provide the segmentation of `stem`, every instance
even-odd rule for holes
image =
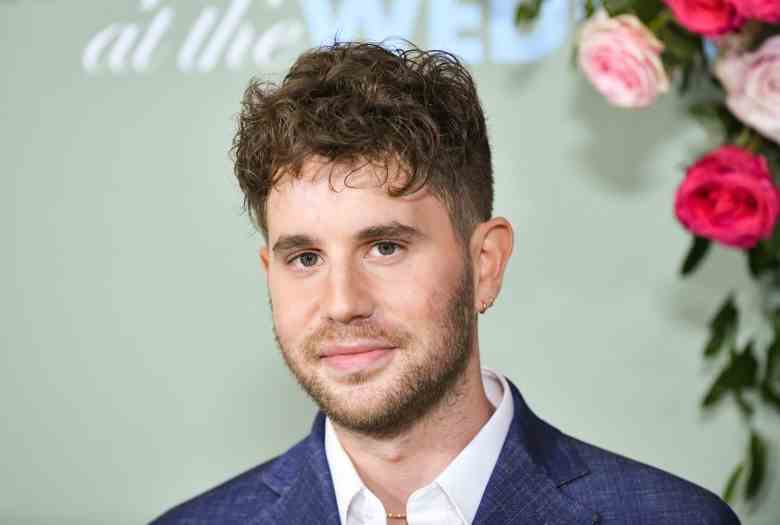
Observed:
[[[776,309],[775,310],[772,315],[770,320],[773,326],[773,330],[775,338],[780,338],[780,310]]]
[[[762,142],[762,137],[757,133],[753,133],[751,138],[747,145],[746,144],[746,149],[752,153],[756,152],[760,146]]]
[[[670,9],[664,8],[649,22],[648,27],[651,32],[657,35],[659,31],[667,25],[669,21],[673,20],[673,14]]]
[[[743,127],[739,134],[734,141],[735,145],[739,146],[739,147],[747,149],[749,144],[751,143],[752,136],[751,135],[751,129],[748,127]]]

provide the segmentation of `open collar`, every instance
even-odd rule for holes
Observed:
[[[575,450],[559,431],[537,417],[526,404],[516,387],[507,380],[511,390],[514,407],[514,415],[509,431],[474,520],[474,525],[508,525],[520,522],[526,525],[591,525],[598,522],[598,514],[562,493],[559,487],[588,474],[588,469]],[[263,475],[263,481],[281,497],[250,523],[256,525],[278,525],[294,523],[298,525],[336,525],[340,523],[335,494],[324,448],[325,416],[318,412],[309,436],[273,463]]]
[[[415,493],[420,496],[428,491],[441,491],[466,523],[472,523],[512,422],[513,414],[513,397],[505,377],[492,370],[483,367],[481,374],[485,392],[495,410],[488,420],[468,444],[432,482]],[[340,521],[345,524],[351,502],[361,491],[366,489],[351,460],[341,445],[330,420],[326,419],[325,426],[324,446],[334,486]]]

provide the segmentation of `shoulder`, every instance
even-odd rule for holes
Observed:
[[[280,497],[277,482],[285,482],[279,478],[294,477],[304,442],[302,441],[283,454],[254,467],[184,502],[172,508],[152,521],[150,525],[202,525],[218,523],[226,525],[247,523],[250,517],[256,515],[263,509],[273,504]]]
[[[657,523],[687,525],[739,525],[739,520],[730,507],[712,492],[689,481],[668,472],[595,446],[562,433],[561,437],[577,452],[590,473],[561,487],[569,496],[598,511],[604,524]]]
[[[213,523],[237,524],[246,522],[247,517],[255,514],[259,508],[272,504],[278,496],[263,480],[263,474],[271,466],[281,458],[277,457],[242,473],[176,506],[151,522],[151,525],[195,525]]]

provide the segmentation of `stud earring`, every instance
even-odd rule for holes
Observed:
[[[481,305],[480,312],[482,314],[484,314],[487,309],[491,306],[493,305],[495,299],[491,297],[492,298],[489,298],[487,304],[485,301],[481,301]]]

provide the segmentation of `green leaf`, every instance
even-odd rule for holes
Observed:
[[[766,449],[766,445],[762,438],[753,430],[751,434],[749,450],[750,472],[745,487],[745,499],[750,500],[756,495],[761,487],[765,477],[767,453]]]
[[[703,123],[715,121],[720,125],[720,110],[722,107],[722,103],[711,101],[705,101],[690,105],[688,109],[690,115]]]
[[[766,384],[771,384],[780,378],[780,339],[778,339],[778,334],[776,334],[775,339],[766,347],[767,360],[764,377],[762,382]]]
[[[755,278],[759,277],[762,273],[775,270],[780,267],[780,262],[776,256],[768,249],[766,243],[760,240],[754,247],[747,251],[747,258],[749,273]]]
[[[758,277],[758,276],[761,271],[761,256],[759,251],[755,249],[751,249],[746,252],[748,269],[749,274],[754,278]]]
[[[759,152],[767,159],[771,173],[776,184],[780,183],[780,148],[774,143],[770,141],[764,141],[763,147],[760,148]],[[774,233],[777,233],[777,227]]]
[[[723,492],[722,499],[728,503],[732,501],[736,486],[739,480],[744,469],[743,463],[739,463],[734,469],[729,477]]]
[[[602,0],[601,4],[606,10],[611,17],[623,14],[630,13],[636,15],[643,23],[648,24],[661,11],[664,6],[660,0]]]
[[[516,24],[527,24],[536,20],[541,10],[544,0],[521,0],[516,9],[515,16],[515,20]]]
[[[646,25],[651,24],[659,15],[664,8],[665,7],[663,2],[659,0],[634,0],[632,3],[632,12]]]
[[[594,0],[586,0],[585,5],[585,15],[588,19],[589,18],[595,13],[595,9]]]
[[[723,141],[732,142],[734,138],[740,133],[744,126],[730,111],[725,105],[722,100],[709,100],[694,104],[689,107],[689,113],[703,125],[714,129],[717,133],[721,134]],[[722,92],[722,87],[718,89]]]
[[[684,261],[680,271],[682,276],[686,276],[695,270],[708,252],[711,244],[711,240],[694,235],[692,238],[692,242]]]
[[[773,231],[772,236],[767,239],[763,241],[765,250],[777,260],[778,257],[780,257],[780,227],[776,227]],[[780,175],[780,165],[778,168],[777,174]],[[777,159],[780,163],[780,154]]]
[[[714,317],[709,321],[710,333],[710,338],[704,350],[704,357],[711,358],[719,354],[725,342],[736,334],[738,328],[739,314],[734,302],[733,294],[730,293]]]
[[[733,118],[724,104],[720,101],[704,101],[692,105],[688,108],[689,114],[699,122],[703,126],[720,135],[720,139],[724,140],[729,132],[729,126],[734,125]]]
[[[764,375],[761,381],[760,390],[761,397],[765,402],[773,407],[780,413],[780,394],[775,386],[776,382],[780,381],[780,327],[776,319],[775,330],[775,339],[765,348],[766,358],[766,365],[764,371]]]
[[[632,7],[632,0],[602,0],[601,3],[606,10],[608,14],[612,17],[622,14],[629,13]]]
[[[726,111],[727,115],[723,115],[723,120],[726,130],[726,135],[725,142],[735,143],[740,134],[742,129],[744,129],[744,125],[733,115],[727,109]]]
[[[753,352],[754,341],[750,340],[741,352],[731,356],[729,363],[723,368],[713,383],[702,401],[702,407],[707,408],[713,407],[729,392],[734,393],[741,409],[752,414],[752,408],[741,396],[742,389],[755,387],[758,368],[758,362]]]
[[[689,91],[691,84],[691,79],[695,69],[695,65],[693,62],[689,62],[682,65],[681,72],[681,79],[678,90],[679,94],[683,95]]]
[[[741,389],[735,389],[734,394],[735,400],[739,409],[743,416],[747,418],[751,417],[754,413],[754,409],[751,403],[746,400],[743,395]]]
[[[762,398],[765,402],[773,407],[780,413],[780,395],[770,384],[762,383],[760,390]]]
[[[702,42],[700,37],[682,30],[677,25],[668,24],[659,30],[658,35],[659,39],[663,41],[665,46],[663,53],[669,57],[674,61],[683,64],[693,62],[695,56],[699,54]]]

